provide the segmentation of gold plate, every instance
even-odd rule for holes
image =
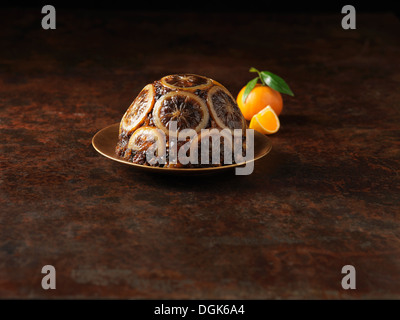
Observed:
[[[239,166],[243,166],[248,162],[257,160],[268,154],[272,147],[270,139],[264,135],[254,130],[254,159],[252,159],[242,163],[227,165],[218,167],[198,168],[169,168],[146,166],[130,162],[120,158],[115,153],[115,149],[118,141],[119,127],[119,122],[102,129],[95,134],[92,140],[92,144],[95,150],[104,156],[112,160],[132,166],[136,167],[136,168],[153,172],[176,174],[203,174],[222,171],[220,170],[228,170]]]

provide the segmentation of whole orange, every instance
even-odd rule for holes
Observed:
[[[256,86],[252,90],[247,97],[245,102],[242,101],[243,95],[245,90],[245,86],[241,89],[237,97],[237,102],[240,109],[242,113],[246,120],[251,120],[252,117],[267,106],[269,105],[274,111],[278,116],[282,112],[283,104],[283,100],[281,94],[277,91],[269,87],[260,84],[256,84]]]

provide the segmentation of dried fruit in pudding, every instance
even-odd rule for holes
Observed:
[[[232,134],[236,128],[241,130],[244,139],[246,124],[245,120],[235,100],[227,89],[218,82],[206,77],[193,74],[176,74],[166,76],[145,86],[125,113],[120,124],[119,138],[116,148],[116,152],[121,158],[139,164],[164,167],[176,167],[183,168],[213,166],[234,163],[234,156],[227,160],[224,154],[224,150],[232,151]],[[198,163],[198,161],[181,163],[176,156],[184,152],[189,157],[201,159],[199,152],[194,155],[193,146],[201,146],[205,138],[210,140],[209,146],[220,142],[220,163]],[[216,133],[224,131],[220,139],[214,137]],[[229,133],[230,137],[225,137]]]

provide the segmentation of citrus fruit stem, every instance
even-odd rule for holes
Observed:
[[[262,84],[262,85],[267,86],[267,85],[263,79],[262,75],[261,77],[261,72],[257,69],[253,67],[252,67],[248,70],[251,72],[256,72],[258,74],[258,78],[259,78]]]

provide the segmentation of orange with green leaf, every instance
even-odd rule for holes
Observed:
[[[260,71],[253,67],[248,71],[258,73],[258,76],[248,82],[246,86],[241,89],[237,97],[237,101],[239,108],[240,108],[245,119],[250,121],[257,114],[268,106],[272,108],[273,112],[278,116],[281,114],[283,107],[283,101],[281,93],[291,95],[289,96],[294,96],[293,92],[285,81],[280,77],[268,71]],[[252,128],[252,124],[259,123],[255,120],[250,122],[250,128]],[[258,127],[253,129],[260,131]]]

